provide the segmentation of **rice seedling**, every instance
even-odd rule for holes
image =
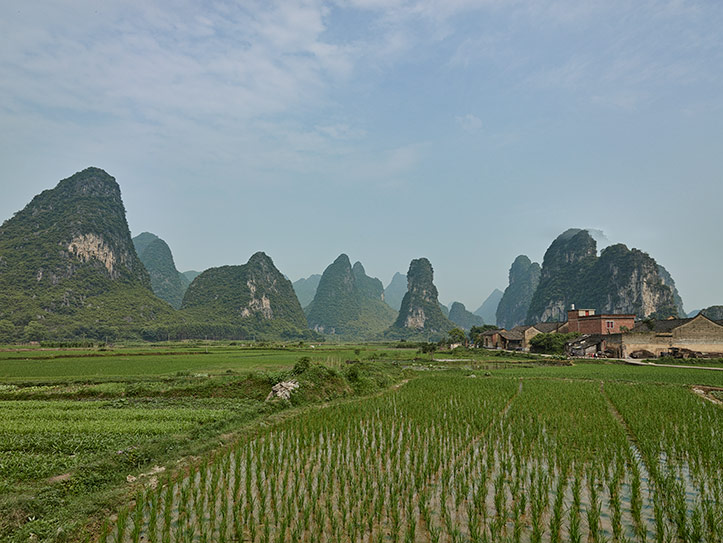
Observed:
[[[721,437],[721,414],[693,402],[695,413],[677,416],[678,429],[656,415],[639,410],[628,385],[612,384],[603,392],[597,382],[585,381],[474,379],[452,375],[434,375],[416,378],[397,390],[360,401],[310,411],[270,427],[202,459],[195,471],[165,482],[164,489],[138,495],[139,509],[128,510],[115,524],[116,541],[134,541],[124,522],[130,513],[143,538],[166,542],[243,540],[284,543],[306,541],[380,541],[412,543],[421,541],[518,542],[644,541],[649,531],[661,542],[670,539],[713,541],[720,533],[721,482],[710,477],[721,476],[720,452],[714,447],[691,451],[693,439]],[[624,419],[625,425],[612,413],[606,393]],[[659,386],[650,384],[642,393],[655,397]],[[672,404],[688,402],[688,398],[675,398]],[[688,496],[695,487],[694,502]]]

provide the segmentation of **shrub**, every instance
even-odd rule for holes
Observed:
[[[580,336],[580,334],[576,332],[564,334],[556,333],[539,334],[530,339],[531,352],[550,354],[564,354],[564,347],[566,343]]]
[[[292,371],[293,375],[299,375],[307,371],[311,364],[311,360],[308,356],[304,356],[299,359],[295,364]]]

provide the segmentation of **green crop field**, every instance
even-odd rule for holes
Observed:
[[[165,347],[131,347],[111,353],[50,351],[26,361],[7,351],[0,356],[0,536],[6,541],[199,542],[224,541],[285,542],[393,542],[722,541],[723,532],[723,409],[720,402],[723,372],[690,368],[639,367],[607,362],[569,363],[526,356],[497,356],[493,352],[421,355],[414,350],[371,345],[273,350],[224,345]],[[296,379],[301,386],[289,402],[264,402],[273,384],[283,379]]]
[[[100,540],[109,541],[345,541],[720,541],[723,534],[723,450],[719,447],[723,424],[722,410],[679,386],[609,382],[424,374],[392,392],[368,400],[310,413],[282,423],[251,439],[243,439],[201,462],[188,474],[138,495],[134,507],[122,509],[116,521],[106,524]]]
[[[87,349],[67,351],[49,350],[0,351],[0,380],[7,382],[14,380],[59,380],[173,375],[179,372],[208,372],[219,373],[227,371],[271,370],[292,366],[300,356],[311,356],[317,361],[331,365],[340,364],[349,359],[376,357],[384,353],[403,358],[415,356],[415,349],[391,349],[371,346],[298,348],[291,347],[277,348],[246,348],[234,346],[184,346],[173,349],[164,344],[154,349],[129,347],[107,350]]]

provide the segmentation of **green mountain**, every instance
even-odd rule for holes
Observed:
[[[144,232],[132,238],[132,241],[136,251],[140,258],[141,253],[147,248],[150,243],[160,238],[156,235],[149,232]]]
[[[397,316],[397,312],[386,303],[384,297],[384,288],[382,282],[377,278],[373,278],[366,275],[365,270],[361,263],[357,261],[353,266],[352,270],[359,293],[361,302],[361,315],[357,322],[354,336],[362,339],[372,337],[384,331],[393,323]]]
[[[301,278],[293,283],[293,287],[296,294],[303,309],[306,308],[311,302],[313,300],[316,293],[321,276],[320,274],[314,274],[307,278]]]
[[[723,305],[717,305],[715,306],[711,306],[700,311],[700,313],[712,320],[719,321],[723,320]]]
[[[528,310],[526,321],[530,323],[552,321],[566,321],[566,312],[574,302],[580,308],[586,307],[579,298],[581,288],[585,288],[585,279],[597,260],[596,242],[587,231],[578,229],[569,229],[554,240],[546,252],[544,257],[539,286],[534,294]]]
[[[361,262],[357,261],[352,268],[352,272],[360,295],[364,298],[375,300],[384,301],[384,288],[382,282],[377,278],[373,278],[366,275],[365,270]]]
[[[331,334],[347,334],[345,325],[358,319],[361,314],[361,306],[360,297],[349,259],[346,254],[342,254],[331,264],[326,268],[320,280],[314,299],[306,309],[307,321],[310,327],[319,332]]]
[[[171,250],[164,240],[149,232],[145,232],[133,238],[133,242],[137,253],[144,266],[149,273],[153,292],[160,298],[166,301],[176,309],[180,309],[185,292],[190,283],[187,278],[176,269]]]
[[[384,291],[384,298],[386,303],[396,311],[400,310],[402,301],[407,291],[407,279],[406,275],[396,272],[391,281]]]
[[[474,313],[482,318],[485,324],[496,324],[496,311],[503,296],[503,292],[499,289],[495,289]]]
[[[319,332],[348,338],[361,339],[372,337],[385,329],[394,321],[397,313],[384,302],[384,291],[382,283],[378,279],[367,276],[361,263],[357,261],[352,268],[348,255],[342,254],[332,264],[328,266],[321,277],[313,300],[306,309],[307,320],[310,327]]]
[[[196,277],[202,273],[194,270],[188,270],[190,271],[181,272],[181,273],[187,281],[189,285]]]
[[[256,252],[245,265],[225,266],[208,269],[195,278],[187,290],[182,303],[183,314],[189,320],[196,323],[205,322],[232,325],[240,328],[242,335],[249,337],[267,337],[278,336],[291,338],[305,336],[306,320],[290,281],[284,277],[274,265],[272,260],[264,252]]]
[[[433,269],[428,259],[420,258],[411,261],[407,275],[408,283],[408,289],[403,299],[398,317],[392,326],[387,332],[387,337],[412,337],[439,336],[444,334],[456,326],[445,317],[439,303],[437,289],[433,282]]]
[[[450,307],[448,319],[452,322],[464,330],[469,330],[474,326],[481,326],[485,323],[482,318],[466,310],[465,306],[459,302],[454,302]]]
[[[674,280],[669,272],[662,265],[658,264],[658,271],[661,281],[673,291],[673,302],[676,308],[678,317],[685,318],[687,314],[683,306],[683,301],[678,291]]]
[[[509,271],[509,284],[497,305],[495,321],[497,326],[508,329],[527,323],[527,315],[531,301],[536,291],[540,278],[540,264],[531,262],[527,255],[520,255],[515,259]]]
[[[598,258],[596,243],[587,230],[570,229],[555,240],[545,254],[539,284],[531,302],[527,317],[528,323],[565,320],[567,309],[574,303],[576,307],[594,309],[599,313],[633,313],[642,318],[650,317],[663,318],[677,315],[676,291],[671,286],[673,278],[663,279],[659,266],[653,258],[638,249],[629,249],[623,244],[610,245],[604,249]]]
[[[153,295],[149,275],[137,255],[132,243],[119,187],[114,178],[98,168],[89,168],[61,181],[55,188],[38,194],[25,208],[0,225],[0,320],[12,321],[17,339],[59,339],[75,337],[110,338],[135,334],[148,322],[168,318],[174,312],[170,306]]]

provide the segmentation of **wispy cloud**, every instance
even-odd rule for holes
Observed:
[[[155,121],[180,112],[189,117],[214,115],[242,119],[281,112],[323,98],[326,81],[345,77],[351,68],[350,58],[343,46],[323,42],[325,8],[320,2],[248,5],[244,9],[227,3],[213,9],[191,3],[186,5],[122,3],[97,13],[94,3],[76,5],[66,13],[54,8],[46,16],[22,5],[11,16],[2,18],[0,30],[13,45],[0,51],[0,67],[14,75],[11,81],[5,78],[1,90],[5,102],[16,108],[37,107],[104,112],[122,117],[135,114]],[[38,26],[36,17],[44,18],[44,24]]]
[[[476,116],[472,114],[467,114],[462,116],[456,116],[455,119],[456,123],[465,131],[472,134],[479,132],[482,127],[482,121]]]

